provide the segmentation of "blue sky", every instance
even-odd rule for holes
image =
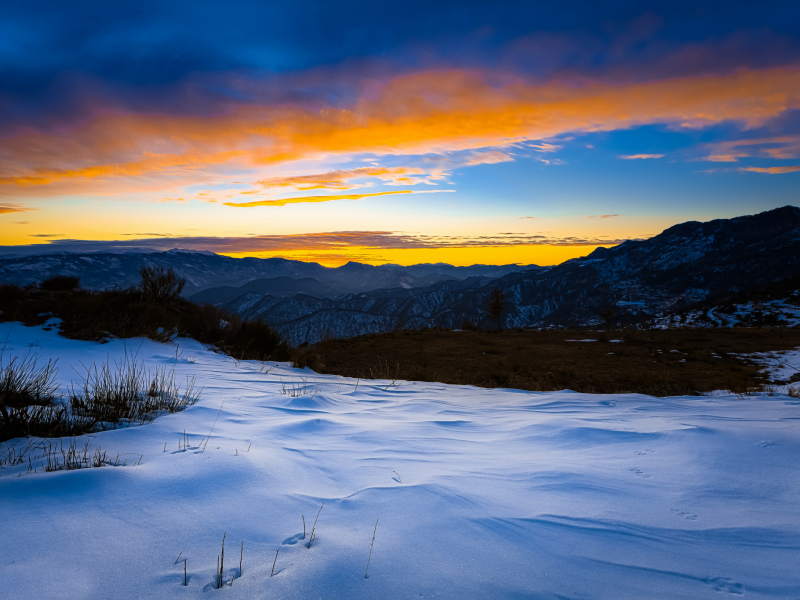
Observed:
[[[0,22],[0,228],[6,253],[136,247],[209,249],[237,256],[283,256],[336,264],[352,259],[374,262],[512,262],[552,264],[622,240],[653,235],[676,222],[728,217],[799,203],[800,175],[800,10],[796,2],[391,2],[387,3],[261,2],[201,2],[71,3],[29,2],[3,7]]]

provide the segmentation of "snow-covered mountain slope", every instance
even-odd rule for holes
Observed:
[[[0,520],[2,596],[15,599],[206,598],[222,594],[227,598],[468,598],[717,599],[731,595],[757,599],[800,598],[800,579],[796,567],[800,536],[798,457],[800,453],[800,402],[786,395],[653,398],[639,395],[598,396],[569,392],[537,393],[413,382],[355,381],[272,364],[272,370],[209,352],[192,340],[178,340],[183,354],[176,360],[175,345],[142,340],[116,340],[104,345],[62,339],[53,332],[4,323],[0,327],[7,353],[35,352],[58,360],[62,385],[77,377],[69,366],[120,358],[126,347],[147,363],[174,365],[179,377],[194,376],[204,388],[200,401],[183,412],[160,417],[148,425],[94,434],[88,447],[142,458],[140,465],[42,473],[37,460],[0,470]],[[224,533],[226,537],[224,577],[233,586],[213,591],[214,573]],[[311,549],[304,546],[323,501]],[[377,519],[368,577],[364,576]],[[189,445],[179,449],[185,431]]]
[[[502,317],[503,327],[536,327],[556,325],[595,326],[603,322],[600,314],[612,307],[616,323],[641,323],[660,318],[659,324],[672,320],[671,316],[699,302],[773,284],[782,278],[796,277],[800,269],[800,208],[788,206],[756,215],[703,223],[690,222],[675,226],[648,240],[627,242],[612,248],[599,248],[587,257],[568,261],[555,267],[510,273],[499,278],[479,276],[409,289],[377,290],[310,302],[306,296],[296,296],[276,303],[267,295],[261,304],[248,301],[245,317],[262,319],[290,333],[291,339],[302,339],[307,330],[292,330],[291,322],[306,322],[312,318],[319,325],[314,331],[338,331],[346,338],[374,331],[358,327],[361,322],[373,327],[381,316],[387,331],[397,328],[415,328],[426,326],[459,327],[464,319],[494,327],[486,318],[485,302],[492,288],[501,288],[508,303]],[[360,321],[348,317],[351,326],[337,320],[337,315],[361,312],[371,316]],[[309,332],[305,341],[312,343],[322,339]],[[237,312],[236,300],[227,306]]]
[[[645,323],[646,328],[694,327],[718,327],[757,326],[762,325],[795,327],[800,326],[800,294],[790,298],[760,302],[748,302],[713,306],[709,308],[700,308],[667,315]]]
[[[279,258],[233,258],[208,252],[197,252],[175,249],[165,252],[85,253],[56,253],[47,255],[0,257],[0,282],[24,285],[58,275],[78,276],[82,286],[89,289],[105,289],[135,285],[139,280],[139,269],[146,265],[158,265],[171,268],[188,281],[183,294],[190,296],[206,291],[196,301],[220,304],[252,291],[289,296],[299,293],[313,293],[322,297],[394,287],[405,289],[429,285],[442,281],[466,278],[479,275],[497,277],[523,269],[540,268],[533,265],[474,265],[467,267],[455,267],[445,264],[426,264],[404,267],[397,265],[371,265],[353,262],[334,268],[325,267],[319,264]]]

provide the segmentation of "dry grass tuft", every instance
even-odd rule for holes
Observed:
[[[52,360],[40,366],[37,356],[29,355],[4,359],[0,354],[0,441],[21,437],[49,438],[73,436],[119,426],[148,423],[161,414],[179,412],[197,401],[202,390],[194,390],[194,380],[188,380],[183,391],[175,381],[174,371],[160,366],[150,372],[132,356],[126,354],[122,361],[84,367],[79,387],[72,386],[68,393],[68,402],[63,402],[56,382],[57,368]]]

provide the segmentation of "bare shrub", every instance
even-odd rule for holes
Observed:
[[[427,362],[424,362],[420,365],[414,365],[410,370],[408,375],[402,378],[413,381],[422,381],[433,382],[438,380],[436,372],[428,366]]]
[[[318,371],[325,365],[322,365],[318,355],[314,352],[314,347],[306,344],[296,348],[291,349],[289,352],[293,368],[297,368],[302,369],[307,367],[314,371]]]
[[[40,436],[58,431],[58,423],[64,419],[63,408],[56,405],[58,385],[55,381],[58,371],[54,361],[49,360],[45,365],[38,367],[38,357],[28,354],[22,357],[16,356],[8,360],[0,359],[0,441],[31,435]]]
[[[39,284],[39,288],[44,291],[56,292],[61,291],[72,291],[80,287],[80,282],[79,277],[63,275],[57,275],[43,281]]]
[[[460,325],[460,329],[464,331],[474,331],[478,329],[478,328],[469,318],[465,316],[461,321]]]
[[[606,332],[610,331],[611,323],[615,315],[613,308],[609,308],[599,314],[599,317],[605,322],[606,326]]]
[[[0,284],[0,303],[6,311],[11,306],[16,306],[21,301],[22,301],[25,295],[25,291],[20,286],[13,284],[4,284]]]
[[[497,329],[501,330],[501,318],[505,303],[505,296],[503,292],[500,288],[493,288],[485,301],[485,303],[489,319],[497,322]]]
[[[186,283],[186,279],[178,276],[172,268],[168,268],[158,265],[149,265],[141,268],[140,271],[141,280],[137,289],[147,298],[161,302],[174,300],[179,297]]]
[[[262,321],[248,322],[218,307],[207,305],[199,305],[180,297],[167,301],[160,301],[147,296],[139,288],[96,291],[79,289],[57,294],[42,291],[37,288],[24,289],[12,284],[0,285],[0,321],[18,320],[28,325],[41,325],[51,316],[59,316],[61,333],[66,338],[101,342],[113,336],[119,338],[144,337],[163,342],[178,336],[190,337],[241,360],[289,360],[289,344],[273,329]]]
[[[58,371],[55,361],[50,360],[40,368],[38,364],[38,356],[28,354],[23,357],[16,356],[9,360],[0,362],[0,407],[7,407],[20,408],[31,405],[47,405],[53,403],[58,386],[55,381]]]

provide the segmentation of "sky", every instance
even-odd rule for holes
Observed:
[[[234,1],[40,2],[6,3],[0,10],[0,253],[186,248],[236,256],[280,256],[336,266],[351,260],[368,263],[555,264],[625,240],[648,238],[681,221],[732,217],[800,203],[800,6],[795,2],[468,2],[398,2]]]

